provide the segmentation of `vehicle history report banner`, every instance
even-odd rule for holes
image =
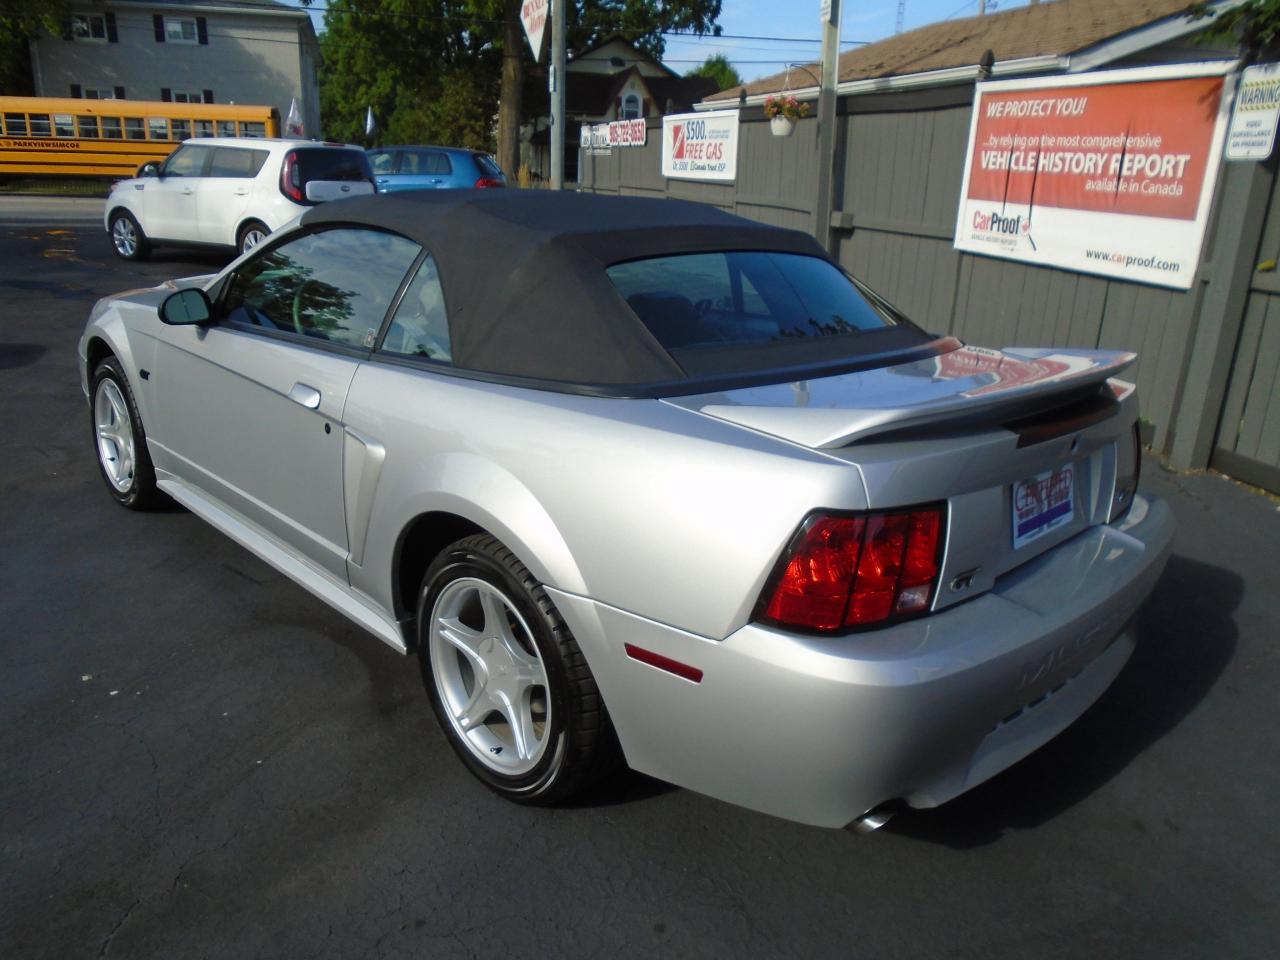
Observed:
[[[1184,289],[1190,288],[1198,261],[1230,109],[1230,96],[1225,96],[1229,63],[1201,63],[1110,71],[1101,73],[977,84],[954,246],[959,250]]]

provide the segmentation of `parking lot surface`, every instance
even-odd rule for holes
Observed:
[[[804,827],[729,806],[634,774],[622,774],[576,805],[550,810],[515,807],[488,793],[465,772],[436,728],[414,660],[400,656],[184,510],[134,515],[116,506],[101,487],[76,370],[75,343],[94,299],[111,292],[221,268],[226,256],[165,252],[139,266],[114,259],[100,227],[15,221],[0,203],[0,858],[0,958],[461,957],[1273,957],[1280,932],[1280,821],[1272,813],[1280,787],[1276,690],[1280,688],[1280,576],[1276,564],[1280,516],[1273,501],[1214,475],[1175,476],[1148,459],[1142,486],[1172,501],[1180,526],[1174,559],[1138,620],[1139,650],[1112,689],[1073,728],[1003,775],[937,811],[905,812],[874,836]],[[814,730],[838,754],[842,731]],[[759,703],[758,723],[768,725],[773,704]]]

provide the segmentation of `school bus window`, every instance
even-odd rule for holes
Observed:
[[[121,119],[117,117],[104,117],[101,118],[101,134],[104,139],[111,139],[118,140],[122,139]]]
[[[236,137],[236,126],[235,121],[220,121],[217,121],[218,136],[225,137]]]
[[[4,114],[5,134],[9,136],[27,136],[27,120],[25,114],[11,113]]]
[[[130,140],[145,140],[146,134],[143,119],[136,117],[128,117],[124,119],[125,124],[126,138]]]
[[[51,122],[48,114],[29,114],[30,134],[35,137],[47,137],[51,135]]]
[[[186,119],[172,119],[171,121],[173,139],[183,141],[191,137],[191,121]]]
[[[57,114],[53,115],[54,125],[54,134],[58,137],[74,137],[75,133],[72,121],[72,116],[68,114]]]
[[[201,120],[195,121],[195,137],[210,137],[214,136],[213,121]]]
[[[98,128],[97,117],[80,115],[76,117],[77,131],[78,138],[87,138],[98,139]]]
[[[241,122],[242,137],[265,137],[265,125],[260,122]]]
[[[148,118],[149,139],[154,140],[169,140],[168,120],[164,118]]]

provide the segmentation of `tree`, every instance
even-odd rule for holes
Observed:
[[[383,129],[383,142],[410,141],[493,149],[495,115],[499,163],[512,178],[518,171],[520,121],[530,114],[545,112],[545,100],[523,105],[524,75],[533,60],[519,19],[521,0],[328,0],[321,44],[321,96],[326,136],[363,141],[365,112],[371,105]],[[702,34],[715,31],[722,0],[571,0],[567,10],[567,48],[573,51],[620,32],[647,53],[660,57],[664,47],[663,32],[673,30]]]
[[[1213,18],[1200,38],[1205,42],[1224,41],[1239,43],[1250,60],[1272,59],[1280,55],[1280,0],[1246,0],[1233,8],[1217,11],[1207,2],[1196,3],[1189,12],[1193,19]]]
[[[685,76],[701,76],[715,80],[721,91],[743,84],[742,78],[723,53],[717,53],[708,56],[702,65],[689,71]]]
[[[58,37],[62,32],[68,15],[68,0],[48,0],[39,7],[28,0],[0,0],[0,94],[13,95],[31,95],[33,91],[29,41],[44,32]]]

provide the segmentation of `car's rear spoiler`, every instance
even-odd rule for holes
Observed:
[[[1122,351],[1050,350],[1010,348],[999,351],[966,346],[937,357],[826,378],[669,399],[669,403],[814,448],[838,448],[886,435],[917,434],[997,423],[1032,437],[1056,434],[1053,424],[1044,422],[1045,411],[1063,410],[1062,423],[1093,422],[1103,410],[1093,401],[1101,396],[1104,404],[1121,400],[1133,391],[1130,384],[1118,382],[1103,396],[1102,385],[1134,363],[1137,354]]]

